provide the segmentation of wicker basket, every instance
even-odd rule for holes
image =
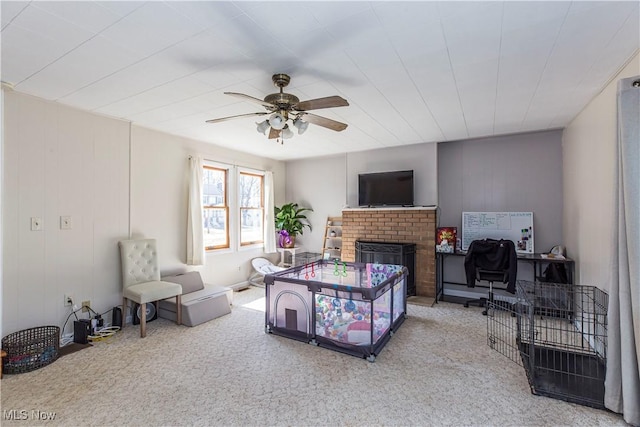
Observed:
[[[10,374],[15,374],[29,372],[47,365],[56,360],[59,356],[59,342],[60,328],[57,326],[41,326],[19,331],[8,335],[2,339],[2,349],[6,351],[7,355],[3,358],[3,373]]]

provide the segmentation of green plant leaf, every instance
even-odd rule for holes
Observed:
[[[310,231],[312,228],[306,216],[302,212],[313,212],[313,209],[304,207],[299,207],[298,203],[289,203],[278,207],[274,207],[275,219],[275,226],[278,231],[285,230],[292,236],[302,235],[305,227],[309,228]]]

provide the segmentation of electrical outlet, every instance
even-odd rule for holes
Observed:
[[[82,312],[88,312],[90,307],[90,301],[88,300],[82,302]]]
[[[68,230],[72,229],[72,217],[70,216],[61,216],[60,219],[60,229],[64,230]]]
[[[69,294],[65,294],[64,297],[64,306],[72,306],[73,304],[73,296]]]
[[[31,217],[31,231],[39,231],[43,230],[43,222],[42,218],[38,217]]]

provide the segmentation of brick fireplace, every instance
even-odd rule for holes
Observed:
[[[342,261],[354,262],[356,256],[355,247],[356,240],[373,241],[395,243],[416,243],[416,263],[415,279],[417,296],[434,297],[436,293],[435,254],[436,208],[417,208],[378,208],[346,209],[342,211]]]

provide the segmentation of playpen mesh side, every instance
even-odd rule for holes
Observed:
[[[498,299],[488,303],[487,334],[489,346],[525,368],[526,373],[533,393],[595,407],[603,408],[604,388],[604,379],[606,368],[607,318],[608,295],[596,287],[538,282],[518,281],[516,299]]]

